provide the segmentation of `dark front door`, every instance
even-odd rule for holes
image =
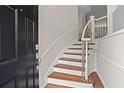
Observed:
[[[34,9],[36,10],[32,9],[36,6],[0,6],[0,87],[38,87],[38,70],[37,66],[38,66],[35,54],[35,44],[37,44],[36,40],[37,40],[36,30],[37,24],[37,20],[33,17],[38,17],[33,13],[38,10]]]

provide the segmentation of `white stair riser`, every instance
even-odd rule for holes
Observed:
[[[69,49],[65,52],[70,53],[82,53],[82,50],[75,50]]]
[[[48,83],[56,84],[66,86],[73,87],[82,88],[80,87],[85,88],[92,88],[93,87],[92,84],[88,84],[84,83],[76,82],[65,80],[58,79],[52,78],[48,78]]]
[[[82,41],[79,41],[74,44],[82,44]]]
[[[80,55],[74,55],[64,54],[64,57],[71,58],[82,59],[82,56]]]
[[[74,45],[69,48],[82,48],[82,45]]]
[[[71,70],[60,68],[54,67],[54,71],[57,72],[68,74],[80,76],[82,76],[82,72],[80,71]]]
[[[70,62],[61,60],[60,59],[58,63],[67,65],[76,66],[82,67],[82,63],[76,62]]]

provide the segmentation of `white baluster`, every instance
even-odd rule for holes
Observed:
[[[85,59],[85,79],[87,82],[88,78],[88,41],[86,41],[86,46]]]

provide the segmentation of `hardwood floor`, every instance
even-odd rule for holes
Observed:
[[[70,61],[75,62],[81,62],[81,59],[70,58],[62,57],[64,58],[59,58],[59,60],[69,61],[68,62]]]
[[[104,88],[104,87],[97,73],[95,72],[94,72],[90,74],[90,77],[93,82],[94,82],[93,85],[94,88]],[[60,74],[61,75],[57,75],[57,76],[59,76],[55,78],[60,78],[61,76],[62,79],[69,78],[70,81],[70,78],[75,81],[75,80],[79,82],[81,82],[81,78],[76,76],[73,76],[73,79],[72,76],[73,75]],[[65,86],[53,84],[49,84],[44,88],[73,88],[71,87]],[[54,75],[59,73],[53,73],[55,74],[53,75],[49,76],[52,77],[56,76],[56,75]]]
[[[94,72],[90,74],[90,77],[93,82],[94,82],[93,85],[94,88],[104,88],[104,87],[97,73],[95,72]]]
[[[72,55],[80,55],[81,56],[83,54],[79,53],[65,53],[63,54]]]
[[[78,71],[82,71],[82,67],[74,66],[61,64],[57,64],[56,66],[55,64],[55,67],[60,68],[72,70]]]
[[[71,88],[73,87],[64,86],[60,85],[52,84],[49,83],[45,88]]]
[[[82,48],[69,48],[67,49],[74,50],[82,50]]]
[[[52,74],[47,77],[59,79],[72,81],[79,82],[83,82],[81,77],[79,76],[66,74],[62,73],[54,72]]]

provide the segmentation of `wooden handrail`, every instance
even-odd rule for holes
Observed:
[[[91,20],[89,20],[85,26],[83,31],[81,40],[83,41],[86,30],[88,26],[91,22]]]
[[[94,19],[94,21],[98,21],[103,19],[108,17],[106,16],[101,17],[96,19]]]

